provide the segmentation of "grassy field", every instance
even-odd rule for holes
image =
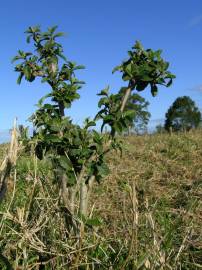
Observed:
[[[111,173],[102,183],[95,185],[91,200],[90,219],[86,221],[86,230],[78,238],[67,235],[57,188],[53,185],[53,175],[48,162],[40,162],[33,156],[22,154],[18,159],[16,168],[13,170],[12,177],[9,181],[7,196],[0,206],[0,249],[2,253],[12,264],[14,269],[145,269],[202,269],[202,202],[202,131],[183,134],[166,134],[124,137],[124,150],[121,158],[118,153],[109,154],[109,160]],[[3,144],[0,150],[1,160],[5,154],[7,146]],[[1,269],[7,269],[2,263]]]

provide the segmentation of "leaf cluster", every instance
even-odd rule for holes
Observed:
[[[120,65],[116,67],[113,71],[114,72],[118,70],[122,73],[122,79],[129,82],[129,85],[133,91],[134,88],[138,91],[142,91],[148,86],[150,86],[152,95],[156,96],[158,89],[158,85],[163,85],[167,87],[171,85],[172,81],[175,77],[172,73],[168,71],[169,63],[163,60],[161,56],[162,51],[160,50],[154,51],[150,49],[145,50],[138,40],[132,48],[132,50],[128,51],[129,58]]]
[[[101,132],[106,124],[107,125],[111,127],[111,133],[113,136],[116,132],[121,133],[126,129],[128,128],[128,126],[133,120],[136,112],[135,112],[134,108],[128,108],[122,112],[120,110],[123,98],[125,93],[124,91],[120,91],[116,94],[110,94],[109,91],[109,87],[107,87],[107,88],[103,90],[98,94],[101,98],[98,104],[98,106],[100,109],[95,118],[97,120],[101,119],[102,121]],[[122,90],[126,90],[126,88],[122,88]]]
[[[60,32],[56,33],[57,27],[48,28],[48,32],[41,32],[40,27],[29,27],[25,33],[27,34],[27,42],[29,43],[32,41],[34,44],[35,49],[34,53],[30,52],[24,52],[20,50],[18,51],[18,55],[13,58],[13,61],[20,61],[20,64],[16,65],[15,71],[19,72],[19,76],[17,82],[20,84],[23,77],[30,82],[34,81],[37,77],[41,78],[42,83],[47,83],[52,87],[52,91],[49,95],[54,102],[62,104],[65,108],[69,108],[74,100],[80,97],[77,92],[81,87],[84,82],[77,79],[75,75],[75,71],[79,69],[83,69],[85,66],[78,65],[74,62],[68,61],[63,54],[63,50],[62,45],[55,41],[59,37],[63,36],[63,33]],[[63,62],[60,66],[60,64],[63,59]]]

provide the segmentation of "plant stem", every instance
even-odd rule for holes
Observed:
[[[129,97],[131,93],[131,88],[129,85],[128,88],[126,90],[124,97],[122,101],[122,103],[120,111],[123,112]]]

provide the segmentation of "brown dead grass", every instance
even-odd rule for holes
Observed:
[[[191,203],[195,200],[199,201],[202,197],[202,131],[197,131],[184,134],[176,134],[170,135],[166,134],[124,137],[125,150],[121,159],[117,152],[109,157],[110,162],[111,174],[101,185],[97,185],[91,203],[93,207],[95,214],[102,217],[105,224],[103,232],[106,236],[115,237],[122,239],[127,237],[128,230],[127,228],[131,222],[131,207],[129,197],[126,191],[128,184],[135,183],[138,194],[139,205],[143,209],[146,201],[153,205],[162,202],[166,203],[171,213],[182,215],[184,219],[192,217],[196,229],[201,238],[202,210],[201,203],[193,213]]]
[[[11,216],[2,206],[2,214],[5,210],[2,220],[2,235],[1,244],[5,247],[5,253],[11,258],[11,245],[20,258],[24,258],[26,252],[31,259],[34,254],[46,255],[47,247],[52,249],[52,253],[59,266],[70,250],[75,256],[76,264],[86,264],[101,260],[97,269],[201,269],[202,265],[202,207],[201,203],[202,193],[202,130],[184,134],[169,134],[123,137],[124,147],[122,158],[118,152],[110,153],[108,158],[111,171],[110,175],[101,183],[94,186],[91,201],[91,217],[100,217],[103,221],[102,225],[92,228],[86,227],[86,238],[84,239],[86,252],[77,250],[77,245],[73,246],[74,240],[70,241],[66,238],[62,216],[58,210],[58,197],[51,180],[51,172],[46,163],[33,161],[33,157],[23,156],[18,160],[16,171],[17,175],[14,200],[8,203]],[[26,208],[32,208],[26,226],[28,240],[24,233],[24,223],[20,221]],[[40,229],[35,230],[37,225],[41,224],[41,217],[46,220]],[[11,220],[10,216],[15,217],[17,223],[12,220],[12,227],[7,226]],[[22,242],[26,251],[21,252],[21,245],[16,244]],[[99,255],[95,251],[99,245],[102,251]],[[6,150],[4,145],[1,150],[3,156]],[[55,266],[45,269],[62,269]],[[35,256],[34,263],[38,265],[38,260]],[[75,266],[70,269],[80,269]],[[108,268],[111,264],[115,268]],[[12,194],[13,187],[9,188]],[[47,257],[47,266],[50,261]],[[38,269],[30,267],[25,269]]]

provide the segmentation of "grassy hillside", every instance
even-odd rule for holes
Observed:
[[[149,135],[136,137],[124,137],[124,149],[121,157],[115,152],[109,155],[111,173],[100,185],[96,184],[91,200],[91,219],[86,221],[86,231],[77,238],[68,236],[65,230],[65,222],[60,204],[57,188],[53,184],[53,174],[47,162],[40,162],[33,156],[23,154],[19,157],[16,168],[13,172],[13,178],[9,180],[7,196],[0,206],[0,248],[2,253],[12,262],[14,269],[202,269],[202,207],[201,203],[202,193],[202,135],[201,131],[191,133],[174,135]],[[1,146],[1,159],[6,151],[6,146]]]

